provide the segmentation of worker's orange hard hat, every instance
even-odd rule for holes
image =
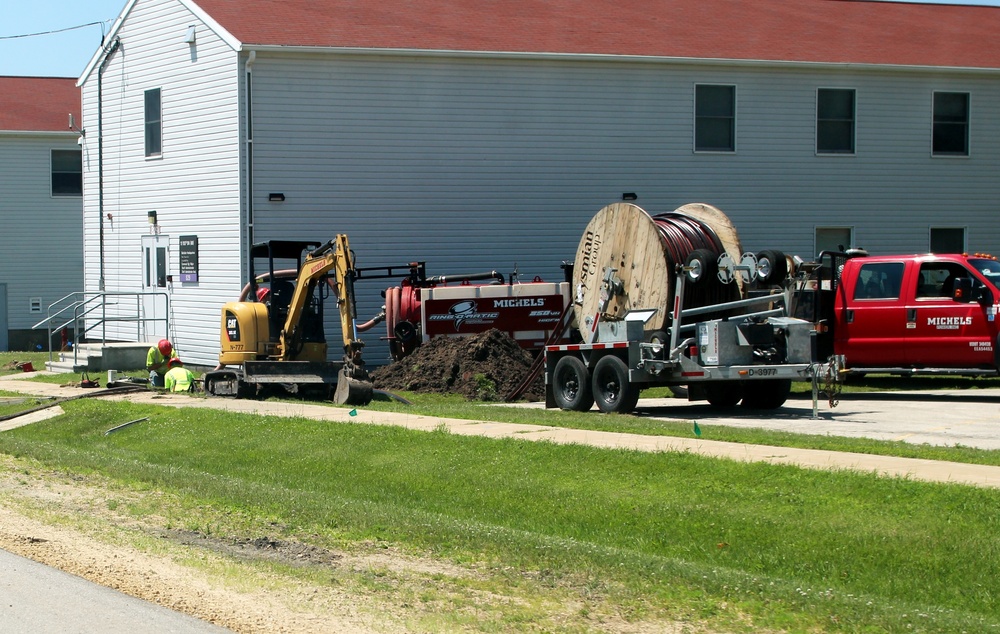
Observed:
[[[171,368],[182,365],[182,362],[180,358],[171,358],[168,362],[168,367]]]
[[[172,350],[172,345],[170,341],[166,339],[162,339],[158,342],[157,347],[159,351],[162,355],[167,356],[171,354]]]

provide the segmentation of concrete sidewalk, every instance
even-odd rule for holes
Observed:
[[[353,417],[350,409],[319,404],[207,398],[144,391],[103,397],[173,407],[199,407],[234,412],[290,417],[310,418],[318,421],[392,425],[418,430],[430,431],[443,427],[453,434],[518,439],[641,451],[687,452],[700,455],[741,461],[791,465],[815,469],[851,470],[925,481],[1000,488],[1000,467],[817,450],[744,444],[700,439],[569,429],[538,425],[489,422],[489,409],[484,407],[484,420],[466,420],[439,418],[406,413],[380,412],[357,408]],[[74,396],[96,390],[25,381],[32,374],[0,376],[0,390],[57,398]],[[896,401],[851,399],[856,408],[871,415],[881,409],[899,408]],[[753,419],[755,427],[769,428],[769,422],[787,420],[791,417],[779,411],[765,418]],[[640,410],[667,407],[653,400],[640,403]],[[997,417],[997,404],[988,399],[984,406]],[[684,409],[683,404],[670,405],[671,410]],[[717,419],[717,424],[728,424]]]

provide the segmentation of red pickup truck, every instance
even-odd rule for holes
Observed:
[[[835,354],[844,355],[847,368],[855,372],[970,374],[999,374],[1000,363],[1000,261],[989,255],[917,255],[869,256],[863,253],[827,253],[822,254],[819,281],[813,285],[813,301],[800,306],[827,327],[817,340],[819,358]]]

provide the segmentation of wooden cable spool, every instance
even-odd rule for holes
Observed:
[[[588,223],[577,250],[573,273],[574,306],[577,326],[583,340],[592,343],[596,331],[594,326],[602,300],[602,292],[607,268],[615,269],[614,277],[621,282],[621,292],[610,295],[599,320],[621,320],[628,311],[635,309],[655,309],[657,314],[645,324],[646,334],[667,328],[676,274],[676,265],[681,264],[694,248],[707,248],[717,257],[724,251],[738,262],[742,251],[735,227],[722,211],[710,205],[699,203],[687,204],[670,213],[654,217],[635,204],[620,202],[603,207]],[[713,276],[697,287],[686,285],[685,306],[692,307],[741,298],[742,284],[724,285]]]

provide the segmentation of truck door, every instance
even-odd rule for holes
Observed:
[[[901,292],[906,269],[904,262],[864,262],[862,258],[847,262],[838,291],[841,295],[836,302],[844,308],[837,312],[834,330],[837,352],[845,355],[848,367],[888,367],[901,364],[906,352],[906,311]]]
[[[971,271],[959,262],[932,261],[921,263],[915,295],[907,301],[907,326],[909,335],[909,363],[919,367],[965,368],[994,367],[994,358],[988,309],[977,302],[960,302],[953,299],[954,279],[967,277],[981,283]]]

